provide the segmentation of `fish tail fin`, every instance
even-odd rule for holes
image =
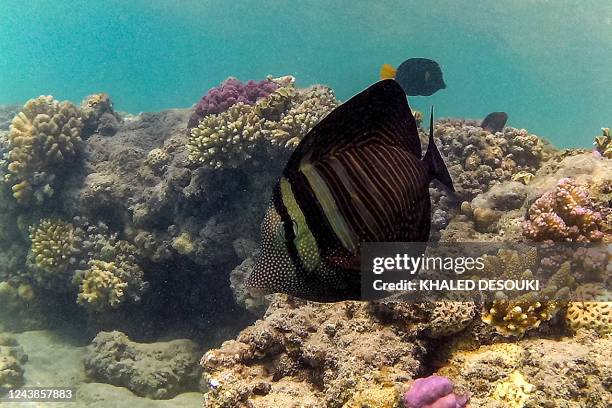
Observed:
[[[452,180],[445,163],[436,145],[434,140],[433,121],[434,111],[432,106],[430,118],[430,129],[428,147],[423,160],[427,166],[432,177],[440,181],[450,192],[454,193],[455,191]]]
[[[395,79],[396,74],[396,70],[392,65],[388,64],[384,64],[381,66],[380,73],[380,78],[383,79]]]

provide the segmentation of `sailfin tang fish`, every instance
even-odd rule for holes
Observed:
[[[334,110],[308,133],[292,154],[279,180],[274,187],[271,201],[261,226],[261,253],[247,281],[247,286],[257,292],[281,292],[316,301],[336,301],[359,298],[361,292],[360,273],[360,247],[363,242],[383,242],[388,241],[423,242],[428,240],[431,221],[431,206],[428,186],[432,178],[437,178],[453,191],[452,181],[430,133],[430,143],[423,159],[417,127],[403,90],[394,80],[383,80],[371,86]]]
[[[441,69],[438,63],[430,59],[422,58],[410,58],[405,61],[396,69],[392,66],[388,64],[383,64],[380,70],[380,75],[381,79],[395,79],[409,96],[429,96],[441,89],[445,89],[446,87]]]

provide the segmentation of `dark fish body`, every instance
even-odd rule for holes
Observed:
[[[420,58],[412,58],[405,61],[396,69],[385,63],[381,69],[381,79],[394,78],[401,86],[407,95],[412,96],[429,96],[441,89],[446,88],[441,69],[438,63],[430,59]]]
[[[262,243],[261,254],[247,282],[248,287],[269,292],[281,292],[316,301],[335,301],[359,298],[361,290],[360,275],[360,247],[363,242],[407,241],[423,242],[428,240],[431,221],[431,206],[428,186],[432,178],[437,177],[452,190],[452,182],[430,133],[430,143],[423,159],[416,123],[407,102],[403,89],[394,80],[385,80],[377,83],[340,106],[314,127],[294,151],[273,191],[272,200],[262,224]]]
[[[482,128],[489,131],[489,132],[494,133],[502,131],[504,128],[508,119],[507,113],[503,112],[493,112],[488,114],[482,122],[481,125]]]

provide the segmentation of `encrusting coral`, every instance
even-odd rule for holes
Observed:
[[[574,300],[569,302],[566,314],[566,321],[572,330],[576,331],[582,328],[590,329],[595,331],[602,335],[612,332],[612,294],[599,284],[585,284],[578,287],[574,295]]]
[[[64,167],[70,164],[70,160],[76,155],[78,146],[81,141],[81,131],[83,127],[80,110],[70,102],[58,102],[50,96],[41,96],[27,102],[23,107],[21,112],[13,119],[9,133],[9,161],[8,168],[9,174],[5,175],[5,180],[11,186],[14,198],[21,204],[40,204],[48,197],[53,195],[56,182]]]
[[[333,92],[327,87],[315,86],[305,91],[297,91],[292,80],[283,79],[283,85],[267,96],[260,99],[253,105],[242,102],[234,104],[222,113],[204,116],[197,126],[191,129],[188,145],[189,157],[190,161],[214,168],[229,167],[236,167],[250,158],[260,142],[267,142],[269,146],[279,146],[285,148],[293,148],[309,130],[337,105]]]
[[[536,241],[571,241],[584,242],[601,241],[604,236],[603,227],[604,218],[600,209],[595,207],[586,188],[580,185],[570,178],[564,178],[559,180],[555,189],[544,194],[529,208],[527,219],[523,224],[523,231],[524,235]]]

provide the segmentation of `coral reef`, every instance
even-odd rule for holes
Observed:
[[[10,389],[17,389],[24,385],[24,370],[23,366],[27,361],[28,357],[23,351],[23,350],[18,344],[15,338],[8,334],[0,332],[0,396],[1,396]]]
[[[236,167],[252,157],[253,152],[262,141],[272,145],[288,148],[295,147],[301,138],[317,123],[337,105],[332,91],[328,88],[319,85],[303,92],[296,91],[292,80],[289,85],[281,87],[258,101],[252,106],[246,103],[238,102],[219,114],[212,114],[204,117],[191,131],[188,144],[190,161],[214,168]]]
[[[520,172],[534,173],[547,158],[550,148],[546,142],[522,129],[507,127],[500,132],[494,134],[480,127],[476,121],[449,119],[436,121],[435,128],[435,135],[440,141],[436,141],[442,153],[448,158],[450,172],[460,199],[465,200],[472,200],[477,194],[485,192],[496,183],[511,179]]]
[[[184,339],[148,344],[132,342],[124,333],[116,332],[100,332],[94,339],[88,348],[84,361],[87,374],[91,379],[102,382],[125,387],[138,395],[156,399],[168,399],[182,392],[196,390],[200,376],[201,370],[198,364],[200,350],[197,344],[192,341]]]
[[[83,135],[88,136],[96,132],[105,136],[112,136],[118,131],[120,118],[114,110],[112,102],[107,94],[103,93],[88,95],[81,103],[80,107],[83,124]]]
[[[58,102],[50,96],[42,96],[30,100],[23,106],[22,110],[12,121],[8,137],[9,141],[8,168],[9,174],[5,177],[12,189],[14,198],[21,204],[40,204],[48,197],[53,196],[56,179],[60,177],[72,158],[77,154],[77,149],[81,140],[81,133],[83,126],[79,109],[70,102]]]
[[[610,134],[610,128],[602,128],[602,135],[595,137],[594,145],[597,152],[603,157],[608,159],[612,159],[612,137]]]
[[[573,301],[569,302],[566,314],[566,320],[569,326],[572,330],[577,331],[582,328],[591,329],[602,335],[612,332],[612,294],[599,284],[585,284],[578,287],[575,292]]]
[[[240,103],[248,105],[252,105],[256,103],[258,99],[266,97],[277,89],[280,85],[270,78],[258,82],[251,80],[245,83],[235,78],[230,77],[218,86],[211,89],[200,100],[196,105],[194,113],[191,116],[188,123],[188,129],[198,126],[203,117],[212,114],[218,114],[226,111],[235,104]]]
[[[269,407],[272,402],[289,395],[300,396],[300,401],[314,401],[308,407],[340,407],[352,400],[352,406],[357,406],[355,390],[362,389],[359,398],[368,398],[365,389],[395,393],[392,389],[417,376],[421,370],[424,350],[420,341],[406,341],[407,331],[382,324],[370,310],[367,303],[351,302],[332,304],[319,304],[300,301],[278,295],[268,310],[265,318],[242,332],[237,339],[225,342],[221,348],[207,352],[202,359],[209,391],[205,396],[204,407],[226,407],[248,405],[255,407]]]
[[[524,235],[536,241],[550,240],[555,241],[576,241],[580,242],[601,241],[604,236],[603,228],[604,217],[601,210],[595,207],[586,188],[580,185],[570,178],[562,178],[557,184],[554,190],[544,194],[531,206],[527,215],[528,219],[523,225]]]
[[[484,345],[476,350],[454,352],[445,366],[436,373],[448,377],[457,385],[471,394],[470,404],[475,407],[489,408],[552,407],[562,406],[603,408],[609,406],[612,401],[612,393],[609,386],[611,372],[612,352],[610,338],[599,339],[586,333],[579,336],[562,340],[530,339],[515,343],[501,343],[488,346]]]
[[[75,244],[74,228],[72,224],[63,221],[58,219],[44,219],[36,226],[30,227],[31,252],[32,262],[37,269],[47,273],[57,274],[66,271],[70,265],[73,256],[76,251]]]

